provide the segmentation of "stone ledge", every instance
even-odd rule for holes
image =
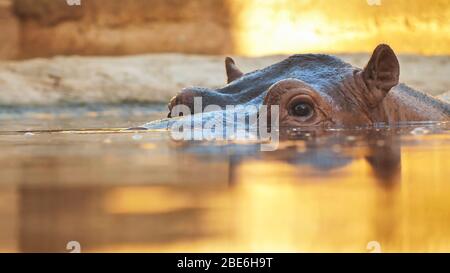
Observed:
[[[48,59],[38,59],[23,61],[0,62],[0,105],[52,105],[64,103],[105,103],[140,102],[144,103],[155,102],[166,102],[179,91],[183,88],[189,86],[218,87],[225,86],[224,56],[207,56],[176,54],[152,54],[146,55],[123,57],[59,57]],[[450,81],[450,57],[426,57],[407,55],[399,57],[401,65],[401,81],[414,88],[436,95],[449,91]],[[285,58],[287,56],[271,56],[259,58],[235,58],[238,65],[244,72],[248,72],[265,67]],[[370,56],[366,54],[349,54],[339,56],[351,64],[360,67],[364,66]]]

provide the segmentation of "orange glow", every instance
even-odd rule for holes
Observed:
[[[448,1],[404,0],[390,1],[380,0],[381,5],[370,5],[364,0],[355,0],[332,2],[325,0],[269,0],[265,1],[249,0],[244,1],[236,0],[229,0],[231,9],[235,15],[233,34],[236,50],[239,54],[256,56],[270,54],[316,52],[371,52],[378,43],[387,42],[400,53],[439,54],[450,54],[450,6]]]
[[[24,158],[11,153],[1,162],[11,170],[3,176],[12,179],[0,191],[0,225],[2,246],[0,251],[16,251],[47,250],[64,251],[65,241],[80,240],[83,252],[129,252],[369,252],[368,243],[374,241],[380,242],[382,252],[450,252],[450,192],[448,160],[450,153],[449,136],[446,132],[436,135],[406,135],[400,138],[403,145],[385,147],[390,139],[385,139],[382,145],[370,146],[355,138],[355,143],[320,149],[299,140],[280,143],[280,151],[240,157],[232,154],[226,158],[222,152],[212,159],[211,154],[196,153],[188,154],[182,149],[174,149],[172,153],[163,153],[172,143],[158,145],[147,151],[139,145],[123,146],[136,152],[133,157],[127,157],[122,153],[115,157],[107,152],[94,160],[84,156],[66,156],[60,162],[39,157],[39,163],[29,164],[27,152]],[[27,174],[34,179],[40,174],[58,169],[54,176],[76,177],[73,182],[21,183],[23,177],[14,175],[25,166]],[[130,139],[130,134],[115,134],[108,147],[120,143],[119,138]],[[392,180],[379,175],[389,166],[394,166]],[[100,134],[91,134],[97,143],[105,137]],[[135,168],[127,169],[129,160],[135,161]],[[72,135],[76,140],[90,135]],[[89,173],[92,167],[103,172]],[[5,150],[18,148],[4,145]],[[376,165],[375,161],[389,164]],[[160,166],[154,167],[156,161]]]
[[[104,207],[107,212],[115,214],[122,214],[126,213],[130,214],[143,213],[161,213],[171,211],[185,207],[192,203],[191,199],[183,195],[177,194],[164,187],[154,187],[150,188],[146,187],[122,187],[109,191],[104,198]]]
[[[282,161],[260,160],[245,161],[235,170],[236,186],[228,190],[210,192],[201,190],[201,196],[195,194],[198,190],[182,191],[178,188],[162,187],[122,187],[108,191],[103,200],[108,214],[155,214],[175,212],[184,209],[205,209],[198,228],[209,234],[222,234],[218,236],[180,240],[162,244],[113,244],[88,251],[139,251],[143,252],[160,251],[166,252],[203,251],[213,252],[230,251],[320,252],[368,252],[367,243],[373,241],[379,242],[383,252],[402,251],[428,251],[445,252],[450,251],[450,219],[447,214],[450,203],[447,194],[450,190],[450,185],[446,181],[450,174],[446,161],[450,153],[450,146],[439,145],[434,148],[404,147],[401,151],[401,172],[399,176],[401,182],[388,187],[382,186],[373,174],[373,170],[363,156],[364,150],[357,152],[360,156],[349,164],[321,174],[312,167],[290,164]],[[428,168],[423,168],[423,162],[428,162]]]

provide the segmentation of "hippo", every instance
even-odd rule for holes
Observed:
[[[450,104],[444,101],[413,89],[404,84],[399,84],[400,66],[396,55],[390,46],[385,44],[381,44],[376,47],[366,65],[363,69],[355,67],[334,56],[322,54],[301,54],[293,55],[282,61],[260,70],[245,74],[239,70],[233,59],[228,56],[225,60],[225,65],[227,76],[227,83],[223,88],[213,89],[194,87],[185,88],[168,103],[169,112],[168,119],[146,124],[144,128],[163,128],[169,126],[171,119],[179,115],[172,113],[175,106],[184,105],[194,113],[194,104],[195,98],[201,98],[203,110],[209,105],[215,105],[223,109],[228,105],[279,106],[279,126],[292,127],[351,127],[383,123],[392,124],[401,122],[450,121]]]

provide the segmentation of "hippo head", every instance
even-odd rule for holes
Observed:
[[[335,57],[321,54],[306,54],[294,55],[280,62],[263,69],[245,74],[241,72],[231,58],[226,58],[225,63],[228,80],[228,84],[222,88],[216,89],[211,89],[195,87],[185,88],[169,102],[169,111],[175,106],[181,104],[193,109],[194,97],[201,97],[203,107],[214,104],[224,108],[228,105],[279,105],[279,126],[351,126],[372,124],[380,120],[382,102],[392,87],[398,84],[399,76],[399,63],[393,50],[387,45],[381,44],[374,50],[373,54],[364,69],[357,68]]]

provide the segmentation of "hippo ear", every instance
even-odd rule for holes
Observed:
[[[234,61],[231,57],[226,57],[225,62],[227,77],[227,83],[229,83],[241,77],[243,74],[237,67]]]
[[[363,79],[370,90],[371,101],[377,104],[381,101],[390,90],[393,87],[399,83],[399,73],[400,69],[398,60],[393,50],[387,45],[381,44],[376,47],[371,58],[362,73]]]

